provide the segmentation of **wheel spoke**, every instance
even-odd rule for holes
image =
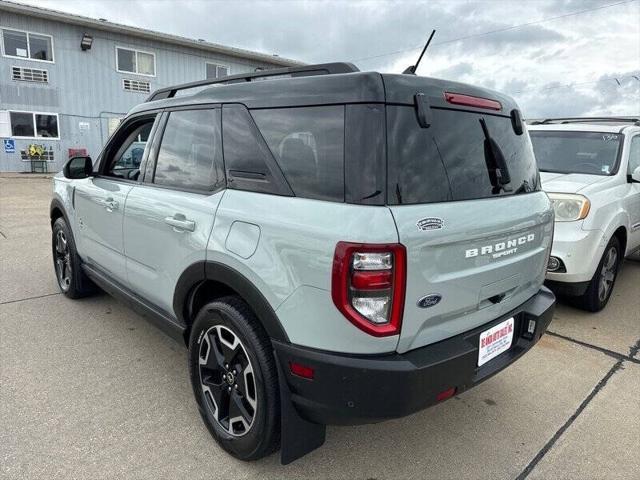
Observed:
[[[224,362],[228,365],[233,365],[239,350],[240,343],[236,338],[233,344],[227,342],[220,336],[220,342],[221,352],[224,358]]]
[[[217,421],[228,417],[230,398],[225,383],[219,384],[213,382],[210,377],[203,380],[203,390],[210,393],[211,399],[214,403],[215,413],[214,415]]]
[[[215,336],[211,335],[205,336],[208,347],[207,357],[203,364],[201,356],[201,364],[206,368],[212,370],[220,371],[223,369],[224,361],[224,357],[218,346]]]
[[[68,248],[67,241],[63,233],[64,232],[59,231],[57,237],[57,249],[59,253],[63,254],[67,252]]]
[[[58,274],[59,279],[62,280],[64,277],[64,261],[60,258],[56,258],[56,267]]]
[[[229,418],[232,419],[239,417],[243,418],[248,425],[252,422],[252,414],[248,411],[243,403],[241,396],[235,392],[232,392],[230,399],[229,414]]]

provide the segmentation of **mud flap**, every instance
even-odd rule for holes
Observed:
[[[291,392],[287,384],[282,366],[277,356],[275,354],[278,371],[280,393],[281,411],[281,464],[286,465],[300,458],[323,445],[326,437],[326,426],[321,424],[313,423],[306,420],[301,417],[293,404],[291,397]]]

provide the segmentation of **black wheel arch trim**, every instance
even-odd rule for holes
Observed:
[[[54,215],[54,210],[59,210],[61,213],[70,230],[71,230],[71,225],[69,221],[67,213],[62,202],[57,198],[53,198],[51,201],[49,210],[51,223],[53,223]]]
[[[211,261],[199,261],[187,267],[178,280],[174,293],[173,306],[174,311],[179,321],[187,326],[188,332],[192,317],[198,312],[191,312],[191,304],[197,290],[205,281],[209,280],[221,283],[238,293],[254,312],[271,338],[280,342],[289,343],[289,339],[274,310],[259,289],[243,275],[236,270],[222,263]]]
[[[50,215],[50,224],[53,229],[54,217],[54,211],[59,210],[71,234],[73,240],[75,245],[75,236],[73,228],[63,204],[62,201],[54,197],[50,203],[50,207],[49,211]]]

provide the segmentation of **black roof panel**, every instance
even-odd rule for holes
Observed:
[[[502,110],[493,114],[509,115],[510,110],[517,107],[512,98],[494,91],[466,84],[420,76],[400,74],[382,74],[375,72],[360,72],[351,64],[335,63],[237,75],[214,81],[203,81],[169,87],[160,90],[151,95],[149,101],[135,107],[130,113],[136,113],[154,109],[180,106],[219,103],[241,103],[252,109],[355,103],[387,103],[413,105],[415,93],[423,93],[428,96],[432,107],[463,109],[488,113],[485,109],[458,106],[445,102],[444,91],[496,100],[502,104]]]

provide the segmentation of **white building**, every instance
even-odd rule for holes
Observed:
[[[130,108],[141,102],[155,89],[181,83],[264,69],[295,65],[299,63],[279,57],[186,38],[37,7],[0,0],[0,150],[0,171],[29,171],[46,167],[49,172],[58,171],[70,156],[85,153],[95,157],[118,122]]]

